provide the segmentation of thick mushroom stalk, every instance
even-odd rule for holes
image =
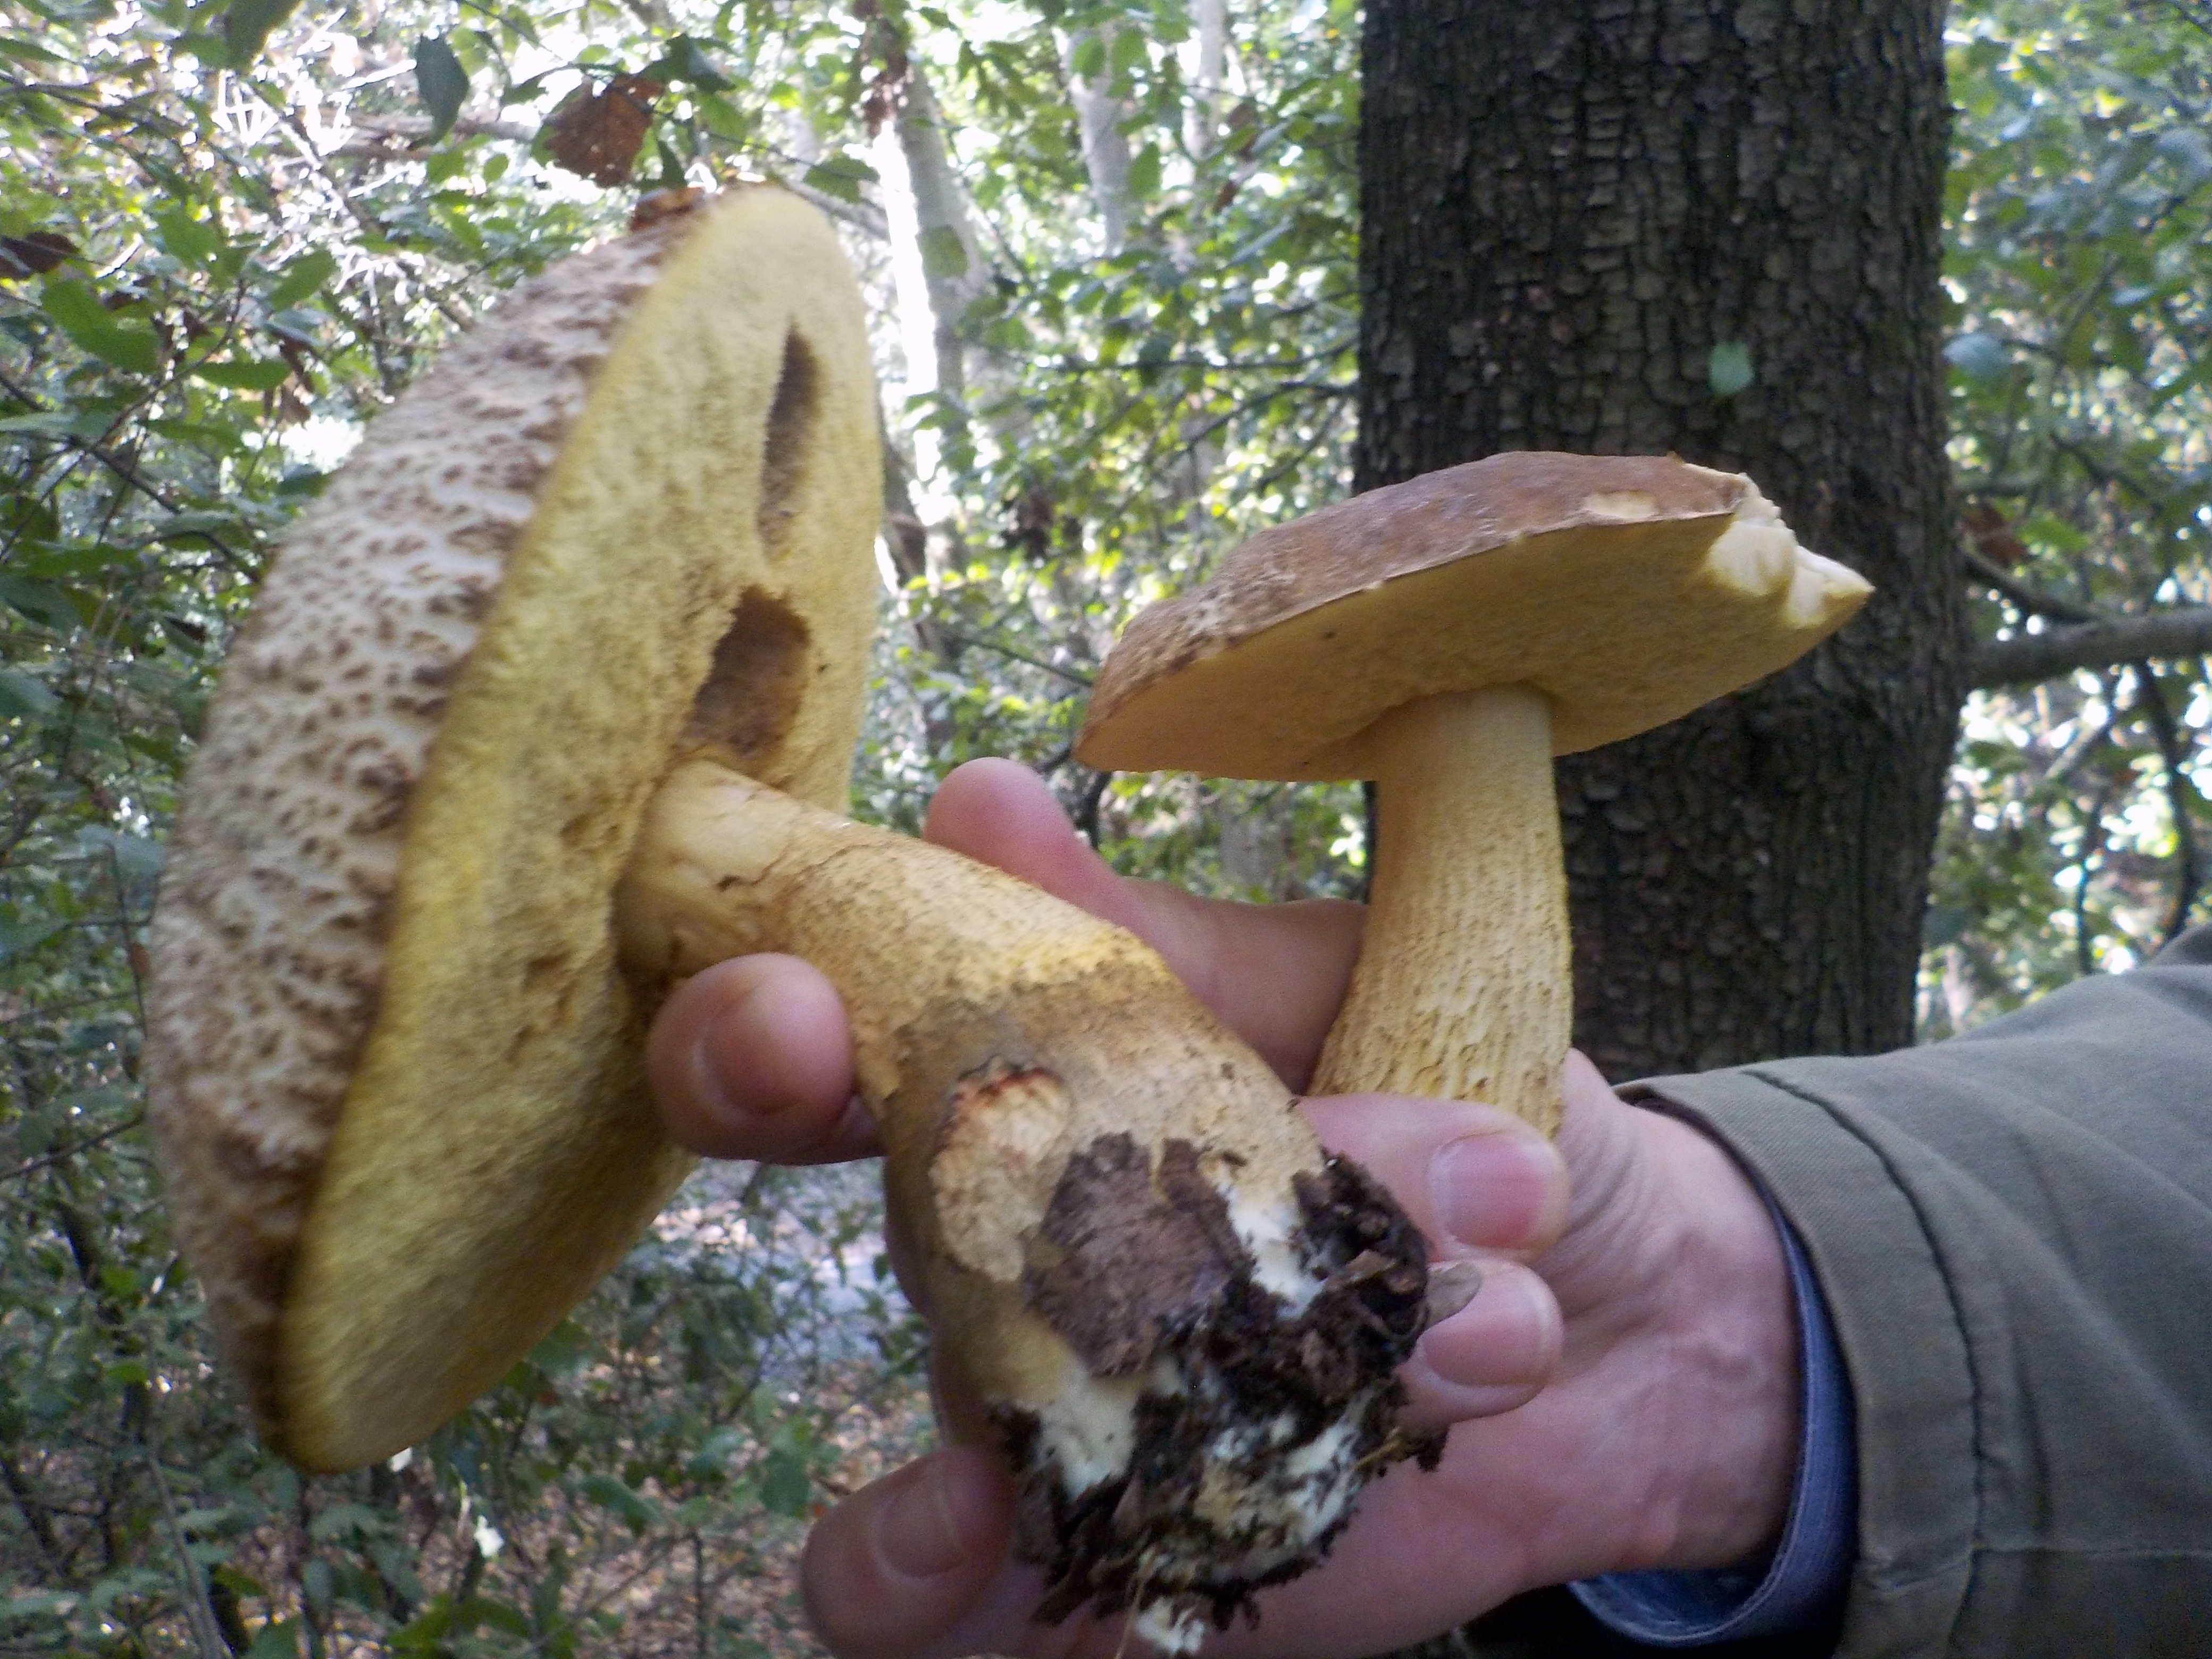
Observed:
[[[1112,651],[1097,681],[1076,752],[1100,769],[1177,768],[1220,775],[1277,780],[1373,779],[1378,782],[1379,840],[1363,956],[1315,1079],[1322,1091],[1392,1090],[1497,1101],[1550,1132],[1559,1121],[1559,1074],[1572,1028],[1569,931],[1551,758],[1635,735],[1784,666],[1850,618],[1872,591],[1855,572],[1803,549],[1752,481],[1665,458],[1608,458],[1529,453],[1503,454],[1383,489],[1263,532],[1231,555],[1210,582],[1139,616]]]
[[[1018,1548],[1048,1571],[1047,1619],[1085,1604],[1145,1609],[1147,1633],[1178,1650],[1269,1584],[1317,1560],[1372,1471],[1431,1447],[1393,1425],[1402,1395],[1391,1373],[1410,1354],[1425,1321],[1425,1249],[1412,1224],[1357,1168],[1324,1158],[1282,1084],[1191,1000],[1157,955],[1125,933],[955,854],[847,822],[701,759],[681,765],[654,797],[615,907],[617,937],[632,972],[657,983],[744,952],[791,951],[819,967],[848,1001],[860,1095],[882,1126],[894,1220],[913,1243],[931,1319],[1013,1449],[1021,1485]]]
[[[1370,734],[1381,818],[1365,937],[1352,985],[1318,1063],[1312,1087],[1320,1093],[1376,1091],[1497,1103],[1551,1133],[1558,1125],[1560,1066],[1571,1035],[1571,933],[1553,781],[1550,701],[1525,686],[1434,695],[1387,712]]]

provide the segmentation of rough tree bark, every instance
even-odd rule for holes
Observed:
[[[1562,762],[1559,771],[1575,910],[1577,1041],[1617,1079],[1800,1053],[1876,1051],[1911,1041],[1915,972],[1932,837],[1967,666],[1943,452],[1937,275],[1947,116],[1938,0],[1859,0],[1815,7],[1789,0],[1371,0],[1365,21],[1361,489],[1510,448],[1663,453],[1752,474],[1812,547],[1859,568],[1880,589],[1863,617],[1793,671],[1644,738]],[[1747,357],[1754,379],[1726,396]]]
[[[1938,0],[1370,0],[1364,21],[1360,489],[1510,448],[1663,453],[1752,474],[1811,546],[1860,568],[1880,592],[1858,621],[1791,672],[1643,738],[1561,762],[1559,773],[1576,926],[1577,1041],[1616,1079],[1799,1053],[1875,1051],[1908,1042],[1930,848],[1968,663],[1943,447],[1937,277],[1947,113]],[[1443,1645],[1490,1656],[1621,1651],[1560,1591],[1515,1602]]]

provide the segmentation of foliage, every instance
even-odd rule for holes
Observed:
[[[607,1285],[493,1394],[402,1462],[343,1479],[302,1480],[259,1451],[210,1367],[194,1286],[167,1240],[137,1121],[143,937],[181,768],[221,655],[288,517],[452,331],[546,260],[619,228],[646,193],[779,177],[837,216],[871,294],[898,464],[887,532],[886,617],[855,810],[911,830],[938,776],[969,755],[1009,753],[1038,768],[1120,867],[1255,897],[1358,890],[1364,835],[1356,793],[1091,774],[1069,751],[1084,691],[1123,620],[1199,576],[1239,536],[1345,490],[1353,364],[1357,11],[1346,0],[1241,9],[1217,80],[1182,0],[0,0],[0,1652],[754,1653],[789,1648],[788,1553],[807,1510],[918,1438],[915,1330],[882,1274],[866,1179],[735,1170],[701,1178]],[[2206,602],[2209,15],[2198,0],[1987,0],[1954,27],[1957,160],[1951,204],[1954,456],[1976,545],[2014,594],[1978,600],[1984,634],[2063,614]],[[2134,960],[2169,927],[2198,808],[2194,743],[2212,705],[2197,663],[2112,670],[1973,702],[1939,860],[1925,985],[1931,1030],[1966,1023],[2077,972]],[[890,151],[925,81],[975,231],[892,237]],[[1127,170],[1118,185],[1080,140],[1082,88],[1115,101]],[[955,315],[918,317],[912,275],[970,280]],[[945,327],[965,369],[951,380],[906,354]],[[1111,188],[1127,233],[1109,246],[1099,205]]]
[[[2207,556],[2212,480],[2212,9],[2177,0],[1996,0],[1954,25],[1951,72],[1960,123],[1950,191],[1954,456],[1972,544],[2019,589],[2009,598],[1987,589],[1976,623],[1984,636],[2096,612],[2126,613],[2212,600]],[[2081,672],[2028,691],[1978,694],[1969,705],[1937,867],[1925,1000],[1936,1034],[2084,972],[2131,966],[2203,909],[2199,735],[2212,714],[2201,659]]]

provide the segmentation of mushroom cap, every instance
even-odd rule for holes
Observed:
[[[842,807],[861,710],[878,591],[872,550],[880,489],[874,386],[860,296],[828,223],[781,190],[753,187],[563,262],[519,289],[386,413],[288,539],[234,652],[187,783],[154,929],[149,1109],[181,1241],[203,1278],[219,1340],[274,1442],[307,1467],[349,1468],[411,1445],[521,1358],[622,1255],[692,1164],[660,1133],[639,1060],[650,1006],[617,969],[611,901],[649,797],[677,755],[710,750],[774,787]]]
[[[1206,584],[1141,612],[1110,653],[1093,690],[1077,752],[1088,765],[1111,769],[1184,769],[1212,775],[1297,781],[1372,777],[1366,730],[1393,707],[1437,693],[1521,684],[1550,698],[1555,753],[1572,753],[1644,732],[1784,666],[1850,617],[1873,590],[1852,570],[1802,549],[1751,480],[1662,457],[1588,457],[1532,451],[1501,454],[1373,491],[1261,532],[1231,552]]]

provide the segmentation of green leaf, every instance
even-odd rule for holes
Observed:
[[[657,187],[665,190],[680,190],[685,187],[685,173],[683,161],[665,137],[655,140],[659,171]]]
[[[934,278],[955,278],[965,274],[969,268],[969,257],[957,230],[949,226],[936,226],[922,231],[918,240],[925,273]]]
[[[434,124],[429,137],[432,143],[441,141],[451,130],[469,94],[471,77],[444,36],[424,36],[416,42],[414,57],[417,92]]]
[[[247,391],[270,391],[283,384],[292,372],[289,365],[281,359],[272,360],[234,360],[193,364],[191,373],[196,377],[228,389]]]
[[[1723,342],[1713,346],[1708,358],[1708,384],[1715,397],[1730,399],[1753,384],[1755,371],[1748,345],[1741,342]]]
[[[2176,127],[2160,134],[2154,148],[2179,168],[2187,184],[2193,186],[2212,178],[2212,143],[2202,131],[2190,127]]]
[[[76,629],[83,619],[77,607],[70,599],[68,591],[56,583],[14,574],[0,574],[0,600],[15,611],[53,632],[66,635]]]
[[[296,8],[299,0],[230,0],[224,11],[222,27],[230,68],[240,70],[249,68],[261,52],[270,34],[286,20]]]
[[[301,1572],[302,1597],[308,1607],[324,1622],[327,1622],[334,1601],[335,1588],[334,1575],[330,1562],[318,1556],[306,1563]]]
[[[64,931],[70,925],[65,918],[43,917],[23,922],[13,923],[0,922],[0,963],[28,953]],[[4,687],[7,677],[5,671],[0,671],[0,687]]]
[[[301,1620],[294,1619],[265,1622],[256,1633],[243,1659],[299,1659],[301,1652]]]
[[[672,42],[660,63],[671,80],[688,82],[705,92],[720,92],[731,89],[736,83],[716,67],[699,41],[689,36],[681,36]]]
[[[700,123],[714,136],[732,143],[744,143],[750,137],[753,128],[750,120],[727,100],[711,94],[704,94],[693,100]]]
[[[303,253],[289,264],[283,276],[264,298],[270,312],[283,312],[320,291],[338,270],[337,257],[325,248],[313,248]]]
[[[772,1512],[794,1518],[805,1517],[811,1495],[811,1483],[805,1459],[793,1451],[780,1447],[770,1449],[763,1460],[759,1479],[763,1505]]]
[[[21,432],[56,438],[80,440],[94,443],[105,435],[114,421],[112,413],[103,408],[69,413],[53,411],[0,418],[0,432]]]
[[[0,35],[0,55],[20,62],[63,64],[70,62],[66,57],[33,41],[15,35]]]
[[[1148,54],[1148,42],[1146,34],[1125,20],[1119,23],[1114,32],[1110,56],[1112,69],[1116,76],[1126,73],[1146,61]]]
[[[1128,185],[1132,194],[1139,200],[1148,199],[1157,195],[1161,188],[1163,166],[1161,152],[1156,144],[1147,144],[1132,161],[1128,175]]]
[[[861,185],[876,180],[878,175],[870,165],[850,155],[834,155],[812,166],[803,178],[805,185],[847,202],[857,203],[861,200]]]
[[[153,215],[157,237],[166,251],[182,262],[198,265],[213,258],[223,248],[225,239],[219,225],[195,218],[184,206],[174,206]]]
[[[59,699],[40,682],[21,670],[0,667],[0,719],[39,720],[60,707]],[[0,958],[9,953],[3,941],[0,942]]]
[[[160,874],[164,850],[157,842],[101,826],[88,826],[79,830],[76,842],[82,852],[111,855],[119,873],[126,878],[150,879]]]
[[[1107,65],[1106,43],[1096,31],[1085,34],[1078,41],[1072,57],[1071,68],[1077,77],[1088,82],[1097,79]]]
[[[151,327],[143,322],[120,320],[105,307],[90,285],[80,280],[48,278],[43,285],[41,308],[81,348],[112,366],[131,373],[151,374],[159,368],[160,347]]]
[[[659,1508],[624,1483],[611,1475],[600,1474],[586,1477],[580,1488],[586,1498],[617,1516],[635,1534],[641,1534],[659,1521]]]
[[[1945,359],[1969,381],[1978,386],[2001,385],[2011,373],[2011,361],[2002,343],[1992,336],[1978,331],[1961,334],[1950,340],[1942,349]]]

